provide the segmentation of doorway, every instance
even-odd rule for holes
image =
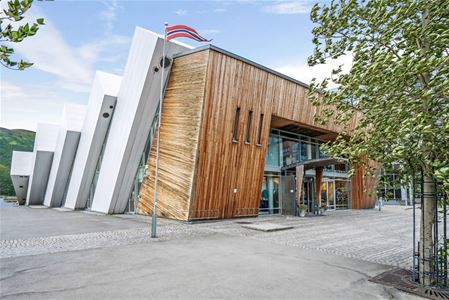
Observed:
[[[260,214],[279,214],[280,212],[279,190],[280,182],[280,176],[277,174],[265,174],[263,178],[261,196],[259,211]]]
[[[313,213],[315,212],[315,204],[314,206],[315,200],[314,202],[315,196],[315,181],[313,177],[304,177],[303,182],[302,200],[302,204],[306,206],[308,212]]]
[[[335,180],[330,178],[324,178],[322,183],[321,184],[321,204],[322,204],[326,205],[328,210],[335,210],[336,208],[335,186]]]

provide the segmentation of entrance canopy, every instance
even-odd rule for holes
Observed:
[[[304,166],[304,170],[312,169],[320,167],[324,167],[328,165],[339,164],[346,162],[348,160],[341,158],[321,158],[323,159],[318,159],[302,161],[297,162],[293,164],[282,167],[282,170],[296,169],[297,166]]]

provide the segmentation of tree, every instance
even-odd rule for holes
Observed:
[[[4,9],[0,14],[0,40],[2,44],[0,46],[0,61],[3,66],[10,69],[19,70],[23,70],[33,65],[34,64],[23,60],[17,61],[10,59],[14,53],[14,50],[10,44],[22,42],[25,38],[36,35],[40,25],[44,25],[44,18],[37,18],[32,25],[25,23],[14,27],[14,23],[22,21],[25,13],[31,7],[33,0],[9,0],[7,3],[8,7]]]
[[[343,55],[353,55],[353,66],[348,74],[343,73],[340,66],[322,82],[312,81],[309,96],[313,103],[322,107],[316,118],[319,122],[326,123],[331,119],[341,125],[344,131],[328,149],[331,154],[346,157],[354,164],[366,165],[370,161],[374,161],[385,167],[390,167],[395,163],[402,163],[404,176],[412,176],[422,171],[424,176],[424,193],[431,196],[435,189],[434,181],[443,182],[446,195],[449,190],[449,26],[449,6],[447,0],[367,0],[341,0],[322,5],[314,5],[310,17],[316,25],[313,30],[314,51],[307,62],[312,66],[323,63],[330,58],[337,58]],[[429,253],[433,248],[432,228],[435,224],[433,199],[426,199],[422,212],[425,222],[422,226],[420,254]],[[328,90],[330,80],[340,85],[337,90]],[[420,270],[431,271],[431,262],[424,262]],[[358,120],[356,128],[349,132],[354,115]],[[425,277],[420,275],[421,284],[431,284]]]

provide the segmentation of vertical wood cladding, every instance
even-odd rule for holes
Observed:
[[[305,87],[235,58],[214,50],[204,50],[175,59],[164,101],[162,116],[160,167],[158,201],[159,215],[182,220],[225,218],[245,216],[254,216],[258,214],[261,189],[270,129],[271,118],[275,116],[291,120],[303,126],[329,132],[337,132],[341,130],[335,124],[321,125],[315,123],[314,114],[320,110],[307,100]],[[151,213],[153,193],[155,153],[155,142],[150,152],[148,173],[141,190],[140,213]],[[358,207],[371,206],[370,199],[366,198],[366,194],[354,188],[354,184],[358,185],[364,170],[360,169],[353,180],[353,203]],[[236,109],[239,109],[237,141],[233,141]],[[248,119],[251,111],[251,126],[247,136]],[[249,142],[244,141],[249,136]]]
[[[376,195],[377,179],[369,176],[364,176],[366,172],[366,168],[359,166],[355,166],[355,172],[351,180],[352,207],[353,209],[357,209],[374,208],[376,200]]]
[[[158,184],[158,214],[165,217],[183,220],[188,220],[191,191],[197,154],[198,139],[200,129],[206,72],[209,52],[203,51],[179,58],[174,61],[165,95],[162,111],[162,118],[160,144],[159,177]],[[142,184],[140,193],[141,197],[138,208],[139,213],[152,214],[153,202],[156,148],[155,141],[152,146],[148,160],[148,168],[146,176]]]

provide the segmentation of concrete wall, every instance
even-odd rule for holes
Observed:
[[[105,213],[120,213],[124,212],[138,166],[140,157],[144,149],[150,130],[151,122],[156,112],[159,100],[161,68],[160,63],[162,58],[163,38],[153,32],[140,28],[136,28],[118,96],[118,102],[111,125],[108,141],[104,152],[103,161],[92,205],[92,210]],[[168,42],[166,56],[170,57],[174,54],[188,50],[190,47],[180,43]],[[165,68],[165,78],[167,78],[169,68]]]
[[[11,164],[10,173],[17,199],[20,204],[24,204],[27,194],[29,179],[30,174],[31,176],[32,168],[33,156],[33,152],[17,151],[13,151]]]
[[[94,81],[92,89],[90,94],[87,112],[82,128],[77,151],[74,162],[65,200],[64,206],[73,209],[85,209],[90,188],[100,154],[115,108],[118,92],[121,82],[122,77],[102,72],[97,72]]]
[[[26,205],[39,205],[43,204],[51,167],[53,156],[56,146],[59,130],[59,126],[51,124],[45,124],[39,123],[37,127],[33,152],[32,165],[32,171],[30,176],[26,200]]]
[[[85,116],[87,107],[83,105],[69,104],[65,104],[56,147],[44,200],[44,205],[51,207],[57,207],[61,206],[70,176],[78,145],[81,130]]]

